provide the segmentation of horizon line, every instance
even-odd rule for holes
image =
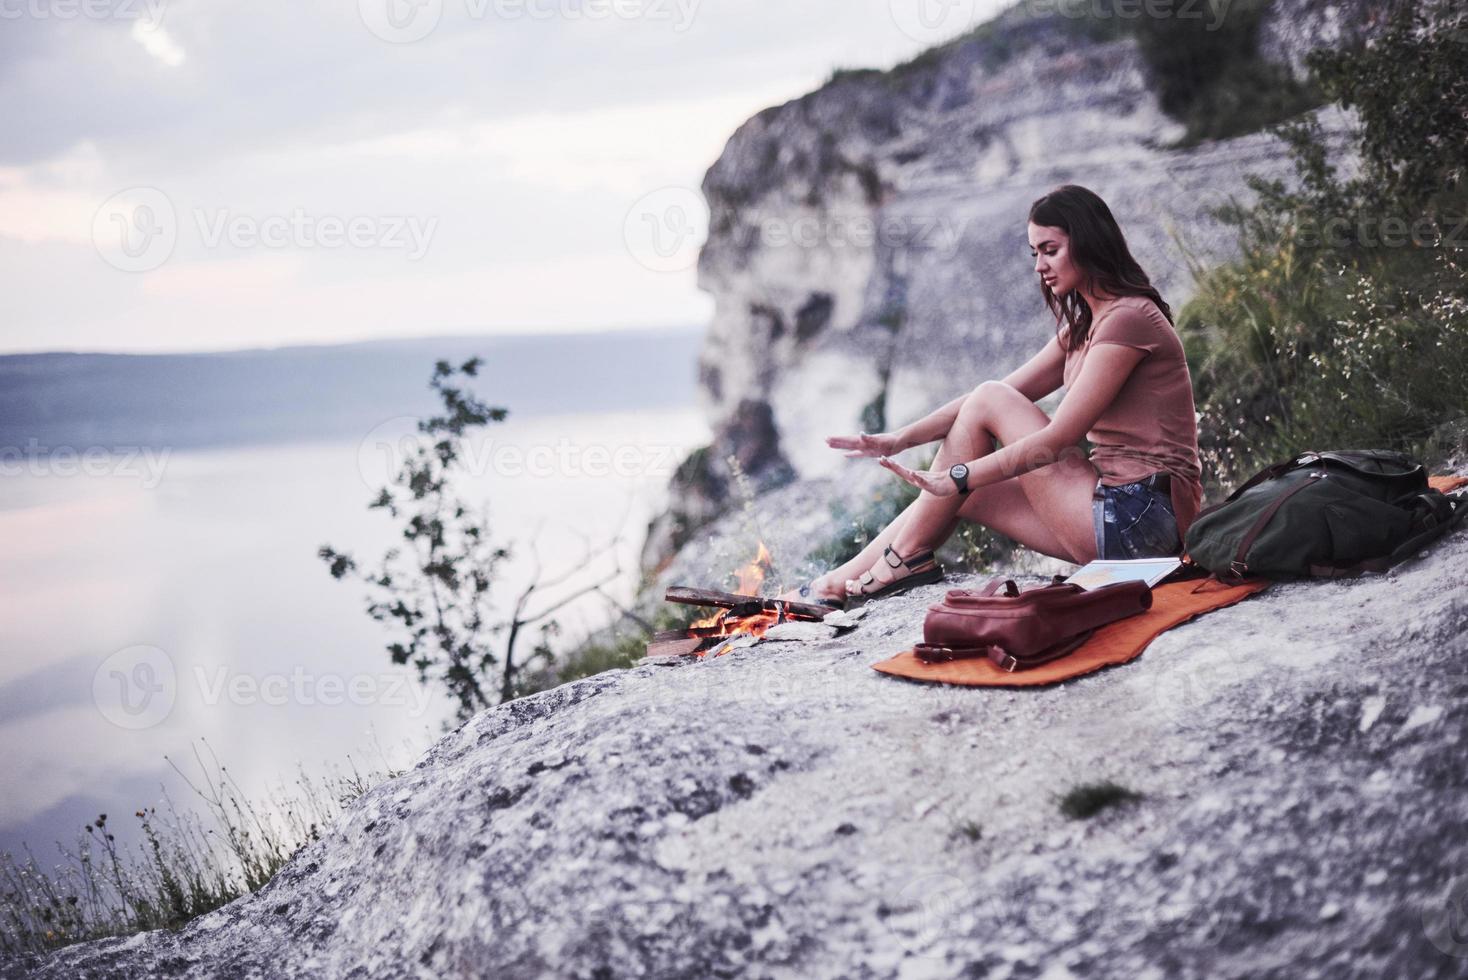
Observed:
[[[512,340],[534,338],[569,338],[625,334],[676,332],[696,332],[706,329],[707,324],[670,324],[643,326],[624,326],[596,329],[581,327],[567,329],[547,328],[521,332],[469,332],[445,334],[406,335],[312,342],[308,341],[246,347],[174,349],[79,349],[57,348],[0,350],[0,358],[51,355],[164,356],[201,356],[369,346],[373,345],[468,340]]]

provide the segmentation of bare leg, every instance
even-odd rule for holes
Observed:
[[[936,498],[924,492],[853,559],[815,580],[812,590],[819,595],[841,595],[846,580],[856,578],[876,564],[889,544],[902,557],[943,544],[964,519],[978,521],[1043,554],[1081,563],[1094,559],[1095,550],[1089,503],[1097,472],[1076,447],[1070,458],[1063,454],[1056,463],[979,489],[965,497]],[[1048,425],[1049,417],[1017,391],[999,382],[986,382],[970,395],[939,451],[933,469],[944,469],[956,462],[977,459],[994,451],[996,436],[1008,444]]]

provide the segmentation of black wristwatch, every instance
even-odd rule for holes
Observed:
[[[967,466],[963,463],[957,463],[950,468],[949,474],[957,486],[960,496],[970,492],[968,482],[969,471]]]

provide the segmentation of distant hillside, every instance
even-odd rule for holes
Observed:
[[[437,359],[458,363],[476,354],[485,358],[476,390],[487,402],[509,408],[513,417],[685,407],[696,405],[696,361],[703,334],[695,329],[661,329],[578,335],[449,337],[193,354],[144,355],[59,352],[0,356],[0,450],[18,448],[165,446],[183,448],[312,440],[359,435],[391,417],[428,413],[439,407],[427,384]]]

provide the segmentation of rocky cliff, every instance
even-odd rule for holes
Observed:
[[[1165,632],[1134,662],[1045,689],[958,688],[898,680],[869,667],[917,639],[925,606],[962,578],[873,604],[854,633],[819,643],[762,643],[715,658],[613,671],[488,710],[433,746],[407,774],[373,788],[261,889],[180,929],[90,943],[0,967],[0,975],[53,978],[534,977],[988,977],[1317,978],[1462,976],[1468,966],[1462,914],[1468,889],[1468,674],[1468,593],[1456,586],[1468,561],[1468,533],[1460,532],[1382,577],[1284,584]],[[1082,820],[1065,816],[1057,801],[1073,787],[1106,778],[1141,796]],[[797,482],[762,497],[771,508],[791,504],[813,485]],[[737,536],[738,514],[715,526]]]
[[[1290,171],[1279,141],[1263,132],[1175,148],[1186,128],[1162,110],[1154,77],[1130,31],[1029,5],[1019,3],[982,28],[890,71],[843,71],[815,92],[759,113],[736,131],[702,183],[712,225],[698,265],[699,285],[715,299],[715,312],[700,359],[700,393],[718,444],[674,479],[670,512],[654,524],[643,559],[649,569],[663,565],[696,528],[735,502],[725,459],[753,418],[770,420],[744,449],[763,490],[789,479],[834,476],[847,463],[824,445],[825,435],[903,425],[989,378],[1002,377],[1033,354],[1054,330],[1029,259],[1025,221],[1031,201],[1062,182],[1087,185],[1108,201],[1140,263],[1176,312],[1193,291],[1185,249],[1209,263],[1234,255],[1234,234],[1208,213],[1231,196],[1248,202],[1247,172],[1280,179]],[[1349,44],[1375,31],[1390,0],[1275,0],[1262,15],[1254,42],[1263,58],[1303,78],[1303,56],[1316,46]],[[1351,118],[1328,108],[1318,114],[1340,147]]]

